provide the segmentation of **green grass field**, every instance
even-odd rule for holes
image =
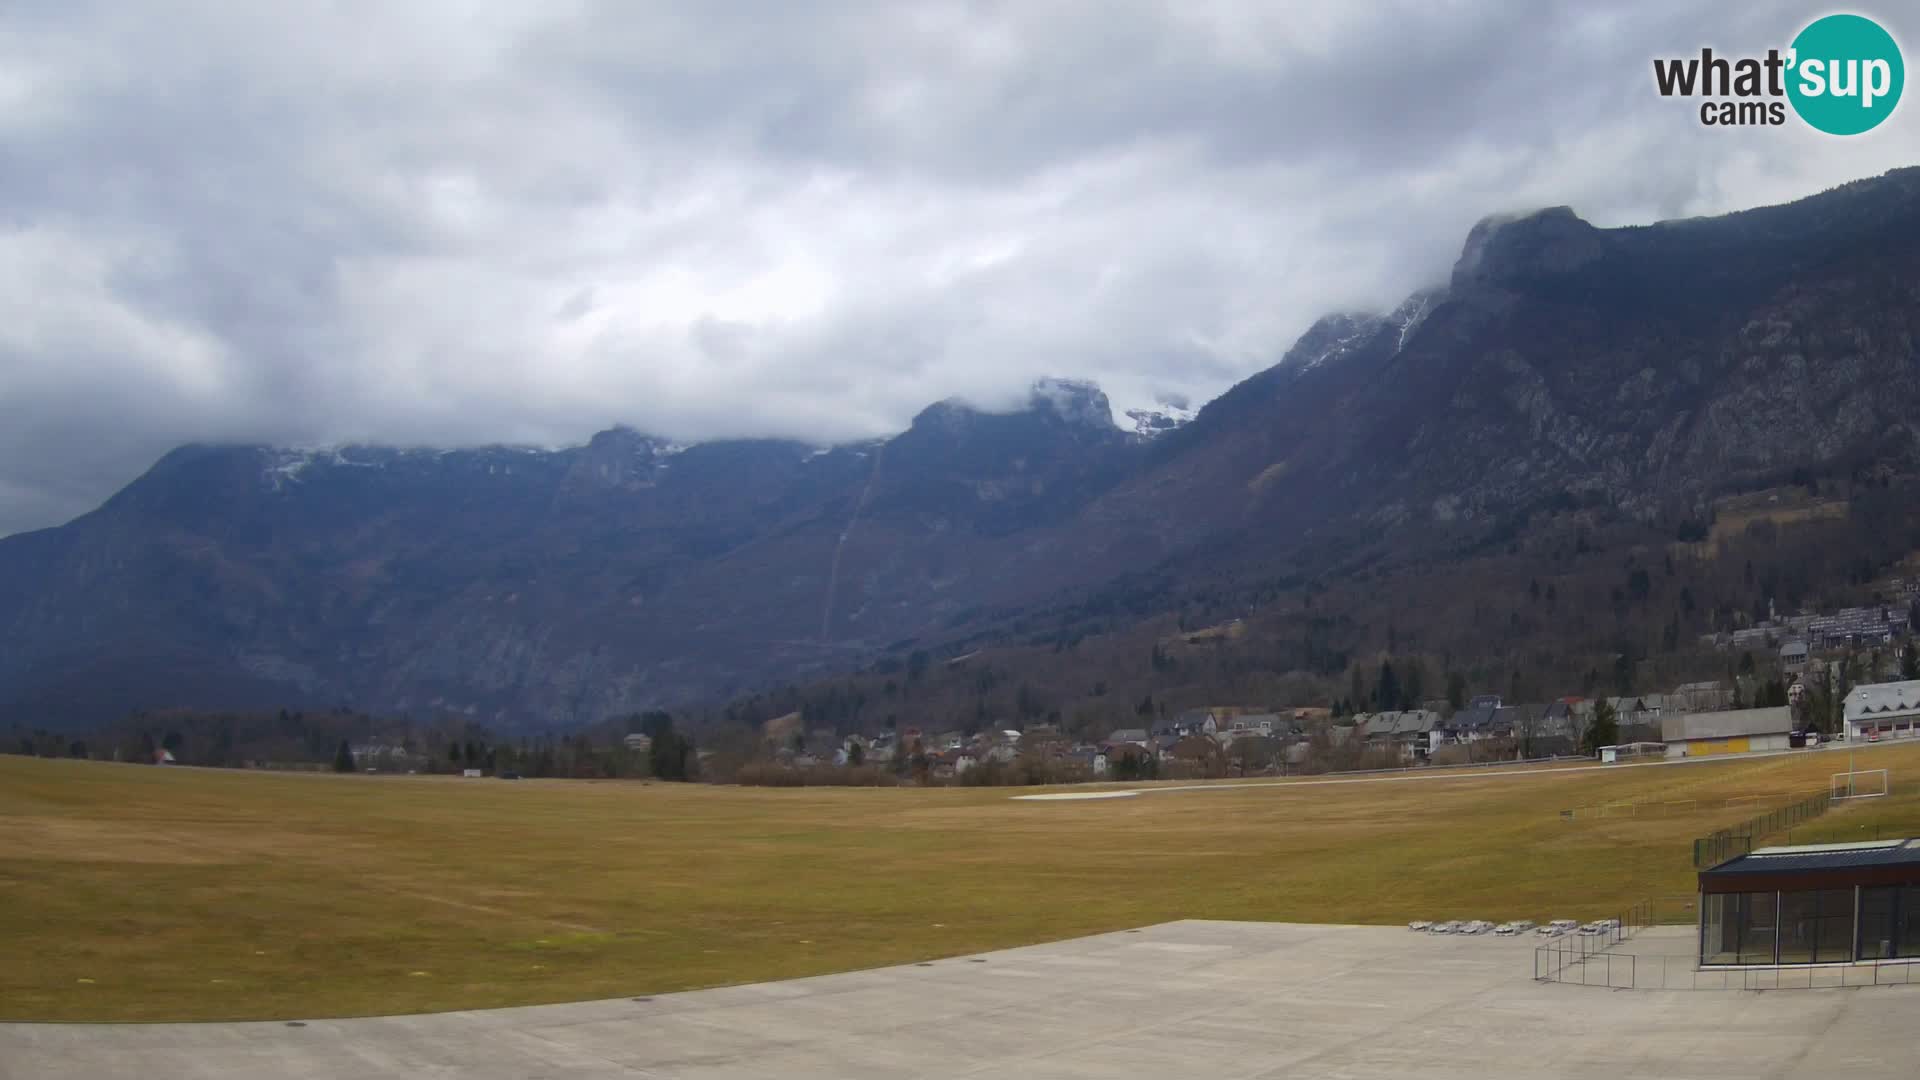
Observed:
[[[1009,801],[1009,789],[740,789],[695,785],[273,774],[0,758],[0,1020],[152,1020],[308,1017],[483,1007],[653,993],[934,958],[1185,918],[1387,923],[1417,918],[1597,918],[1649,897],[1669,897],[1668,918],[1690,919],[1690,838],[1757,812],[1726,799],[1822,789],[1843,755],[1813,754],[1712,764],[1521,777],[1155,792],[1123,800],[1046,803]],[[1561,807],[1660,796],[1680,787],[1694,804],[1599,820],[1561,821]],[[1859,753],[1859,767],[1891,767],[1896,781],[1920,778],[1920,747],[1881,747]],[[1858,813],[1889,823],[1914,810],[1913,799],[1893,798],[1854,806],[1822,820],[1840,830]]]

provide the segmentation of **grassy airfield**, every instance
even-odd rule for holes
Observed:
[[[1497,772],[1346,783],[1288,782],[1213,790],[1149,790],[1131,799],[1013,802],[1011,789],[748,789],[692,785],[253,773],[0,757],[0,1020],[163,1020],[315,1017],[489,1007],[663,992],[937,958],[1184,918],[1383,923],[1420,918],[1598,918],[1654,896],[1669,920],[1690,920],[1690,839],[1797,794],[1824,789],[1846,754],[1812,753],[1700,764],[1503,776]],[[1852,839],[1868,830],[1920,832],[1920,796],[1854,803],[1819,820],[1793,839]],[[1920,746],[1860,749],[1858,768],[1892,768],[1895,782],[1920,779]],[[1633,801],[1634,815],[1562,821],[1562,808]]]

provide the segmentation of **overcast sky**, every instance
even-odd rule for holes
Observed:
[[[1749,208],[1920,161],[1920,105],[1908,101],[1879,132],[1843,140],[1787,129],[1712,130],[1652,89],[1651,57],[1780,47],[1824,5],[1509,2],[1049,4],[710,2],[102,3],[13,0],[0,4],[0,533],[55,524],[89,509],[181,441],[573,444],[616,421],[678,439],[777,434],[824,442],[896,432],[924,405],[950,395],[1002,406],[1041,374],[1097,379],[1121,408],[1175,395],[1200,403],[1277,360],[1298,333],[1328,310],[1384,307],[1446,274],[1470,225],[1485,214],[1564,203],[1603,226]],[[1919,40],[1887,4],[1856,8]]]

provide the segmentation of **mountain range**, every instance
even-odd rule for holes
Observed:
[[[1638,520],[1691,514],[1717,494],[1773,483],[1797,470],[1871,463],[1908,471],[1920,460],[1920,374],[1913,349],[1920,316],[1920,169],[1904,169],[1780,206],[1641,227],[1598,229],[1564,207],[1481,222],[1468,236],[1450,278],[1388,310],[1323,317],[1278,361],[1190,415],[1182,403],[1116,420],[1104,393],[1084,381],[1041,380],[1021,411],[993,414],[954,400],[929,406],[895,437],[827,448],[765,439],[680,445],[621,427],[567,449],[187,446],[172,451],[96,510],[62,526],[0,539],[0,720],[74,726],[145,706],[256,707],[295,702],[469,715],[509,729],[587,723],[627,710],[725,695],[859,667],[884,656],[992,634],[1022,614],[1129,594],[1139,617],[1221,579],[1299,587],[1383,558],[1447,559],[1549,508],[1580,504]]]

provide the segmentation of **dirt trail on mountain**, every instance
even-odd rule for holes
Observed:
[[[873,464],[868,478],[857,500],[850,517],[837,542],[831,559],[822,616],[820,638],[823,643],[831,643],[831,624],[838,579],[845,546],[869,500],[881,468],[884,449],[883,444],[875,447]]]

